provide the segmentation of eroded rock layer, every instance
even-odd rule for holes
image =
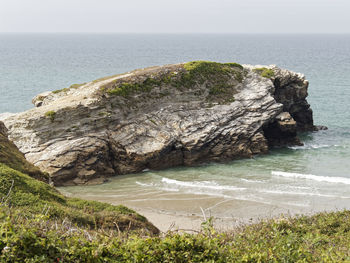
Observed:
[[[28,160],[50,174],[52,180],[56,185],[79,184],[98,182],[109,176],[143,171],[145,169],[161,169],[181,165],[193,165],[210,161],[222,161],[251,156],[268,152],[269,146],[301,143],[297,137],[297,131],[314,130],[312,112],[306,100],[308,84],[303,75],[272,66],[264,67],[242,66],[235,63],[192,62],[187,63],[148,68],[102,79],[60,90],[41,94],[32,99],[36,107],[26,112],[3,117],[9,135]]]

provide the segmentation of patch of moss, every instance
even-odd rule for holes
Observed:
[[[206,61],[193,61],[184,64],[184,67],[187,72],[187,76],[184,77],[188,80],[196,79],[200,78],[202,81],[207,78],[213,77],[216,79],[223,77],[225,78],[230,77],[230,74],[233,74],[236,78],[237,81],[241,82],[242,80],[241,74],[236,74],[242,70],[243,70],[243,66],[239,64],[235,63],[222,63]]]
[[[152,119],[147,119],[155,125],[157,125],[156,121]]]
[[[234,101],[234,95],[236,92],[236,85],[232,83],[231,77],[234,76],[235,80],[239,83],[243,83],[243,68],[240,64],[234,63],[222,63],[203,61],[194,61],[194,62],[185,63],[184,67],[187,71],[181,80],[183,86],[192,86],[199,82],[201,84],[206,83],[209,93],[208,101],[217,101],[220,103],[229,103]]]
[[[154,87],[159,85],[163,82],[154,78],[149,77],[144,80],[145,81],[132,83],[124,82],[123,82],[112,89],[108,90],[108,94],[126,97],[127,97],[133,94],[143,92],[150,92],[153,88]]]
[[[269,69],[264,67],[262,68],[257,68],[252,71],[258,72],[257,73],[261,76],[265,78],[269,78],[270,79],[274,77],[275,75],[274,71],[271,69]]]
[[[152,75],[148,76],[143,80],[139,75],[124,79],[118,79],[106,84],[99,89],[102,93],[106,92],[111,95],[120,96],[131,99],[132,95],[143,93],[155,98],[160,98],[169,95],[172,87],[182,92],[186,92],[196,88],[198,90],[194,93],[200,95],[209,94],[207,100],[212,100],[221,103],[226,103],[232,101],[232,97],[236,92],[236,86],[243,82],[244,77],[242,65],[235,63],[221,63],[206,61],[193,61],[174,67],[169,71],[152,71]],[[164,86],[166,91],[159,91],[159,94],[149,95],[149,94],[156,86],[163,90]],[[203,85],[208,91],[208,93],[204,93]]]
[[[66,92],[69,91],[69,88],[62,88],[64,89],[60,89],[52,91],[52,93],[57,94],[62,92]]]
[[[241,69],[242,71],[244,68],[241,64],[233,62],[228,62],[230,63],[224,63],[224,64],[229,66],[232,67],[237,67]]]
[[[87,84],[85,83],[81,83],[79,84],[73,84],[68,88],[71,89],[76,89],[82,86],[83,85]]]
[[[217,84],[219,85],[214,85],[209,88],[209,94],[212,95],[217,95],[227,92],[225,91],[231,87],[227,85]]]
[[[45,116],[51,120],[51,122],[54,122],[56,116],[56,112],[51,110],[52,111],[47,111],[45,114]]]
[[[107,112],[101,111],[103,112],[99,112],[98,115],[99,116],[103,117],[108,116],[108,112]]]
[[[52,93],[57,94],[63,92],[67,92],[71,89],[76,89],[83,85],[87,84],[86,83],[83,83],[79,84],[72,84],[69,88],[65,88],[52,91]]]
[[[109,94],[114,95],[126,97],[130,95],[131,93],[138,92],[140,89],[140,84],[136,83],[131,84],[126,82],[127,83],[123,83],[119,86],[115,87],[115,88],[108,91]]]

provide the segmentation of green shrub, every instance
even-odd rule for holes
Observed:
[[[43,212],[51,219],[58,220],[68,219],[73,223],[82,226],[93,228],[97,227],[108,229],[118,229],[122,231],[127,229],[132,230],[139,230],[146,233],[153,234],[158,233],[158,230],[143,217],[132,210],[124,206],[115,206],[94,201],[87,201],[76,198],[68,198],[63,196],[53,187],[43,182],[38,181],[18,171],[12,169],[5,165],[0,163],[0,201],[15,208],[24,215],[29,216],[35,214],[39,214]]]
[[[52,122],[54,122],[56,116],[56,112],[51,110],[49,112],[48,110],[45,114],[45,116],[49,118],[51,121]]]
[[[62,88],[64,89],[60,89],[52,91],[52,93],[57,94],[62,92],[66,92],[69,91],[69,88]]]
[[[86,83],[83,83],[79,84],[72,84],[69,88],[65,88],[52,91],[52,93],[57,94],[63,92],[67,92],[72,89],[76,89],[83,85],[87,84]]]
[[[275,75],[274,71],[271,69],[269,69],[264,67],[262,68],[255,68],[253,71],[257,72],[259,74],[263,77],[266,78],[270,78],[270,79],[274,77]]]
[[[137,82],[133,83],[123,82],[112,89],[108,90],[108,94],[126,97],[127,97],[133,94],[143,92],[150,92],[155,86],[159,86],[161,83],[161,81],[154,79],[156,78],[147,77],[145,80],[140,83]]]
[[[176,233],[170,232],[160,237],[143,237],[132,235],[121,235],[115,232],[106,232],[77,227],[65,222],[52,222],[45,214],[40,214],[24,217],[16,211],[11,211],[6,207],[0,207],[0,214],[0,262],[342,262],[350,262],[350,212],[323,213],[312,216],[307,216],[275,219],[239,228],[231,232],[220,233],[213,230],[209,221],[204,224],[203,231],[197,234]]]
[[[184,64],[184,67],[187,72],[184,77],[185,81],[189,81],[191,84],[199,80],[202,83],[206,80],[213,78],[217,81],[223,82],[228,80],[232,74],[234,75],[237,81],[242,82],[243,78],[241,72],[243,70],[243,66],[239,64],[235,63],[221,63],[206,61],[193,61]]]
[[[162,72],[154,72],[143,81],[136,77],[132,79],[118,79],[106,84],[99,89],[103,92],[106,92],[111,95],[121,96],[129,99],[133,99],[132,95],[142,93],[150,97],[154,97],[158,98],[170,95],[171,88],[174,88],[183,92],[198,88],[198,85],[203,85],[207,88],[209,96],[207,99],[210,101],[215,101],[223,103],[231,102],[234,100],[233,96],[236,92],[236,85],[243,82],[244,75],[243,72],[243,66],[236,63],[221,63],[205,61],[194,61],[183,64],[176,69],[176,73],[173,68],[173,70]],[[162,90],[164,86],[169,90],[161,91],[157,94],[150,95],[150,92],[156,87]],[[194,94],[204,94],[204,92],[197,92]],[[237,82],[238,83],[232,83],[232,78]]]
[[[32,164],[27,161],[22,153],[21,153],[13,142],[9,141],[6,135],[0,132],[0,163],[4,164],[15,170],[25,173],[36,179],[47,182],[49,177],[48,174],[42,172],[36,167]]]

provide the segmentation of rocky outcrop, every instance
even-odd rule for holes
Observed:
[[[314,130],[312,112],[306,100],[308,84],[303,75],[272,66],[266,67],[243,66],[233,63],[192,62],[180,64],[155,67],[135,71],[94,81],[81,85],[73,85],[69,88],[37,95],[32,101],[37,107],[25,112],[3,118],[10,137],[29,160],[49,174],[56,185],[79,184],[102,181],[109,176],[143,171],[145,169],[160,169],[181,165],[192,165],[212,161],[223,161],[267,153],[270,147],[301,143],[297,137],[297,131]]]

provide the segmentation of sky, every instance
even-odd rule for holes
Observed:
[[[0,0],[0,32],[80,32],[103,33],[115,32],[132,33],[350,33],[350,0],[30,0],[29,0]]]

